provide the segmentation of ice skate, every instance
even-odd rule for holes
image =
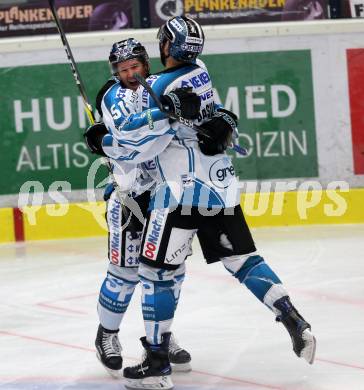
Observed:
[[[119,380],[122,376],[121,372],[122,364],[121,350],[122,350],[118,337],[118,331],[110,331],[102,327],[101,323],[98,329],[97,336],[95,341],[96,351],[96,355],[99,360],[103,365],[107,371],[112,377]]]
[[[173,373],[174,372],[188,372],[192,370],[190,362],[191,362],[191,355],[177,344],[177,341],[174,336],[172,332],[171,335],[168,350],[168,354]]]
[[[130,367],[124,368],[124,377],[126,381],[125,388],[132,390],[155,390],[159,389],[164,390],[168,390],[173,389],[173,384],[171,378],[171,367],[168,356],[168,348],[170,336],[169,332],[162,335],[162,342],[159,346],[151,345],[146,341],[146,336],[140,339],[145,350],[145,353],[140,364]]]
[[[309,364],[313,364],[315,356],[316,346],[316,340],[311,331],[311,327],[298,312],[291,303],[289,297],[285,296],[276,301],[273,306],[281,313],[276,317],[276,321],[282,322],[289,333],[293,344],[293,349],[297,356],[305,359]]]

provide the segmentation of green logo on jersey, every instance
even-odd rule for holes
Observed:
[[[154,129],[154,124],[152,116],[151,111],[149,108],[146,112],[146,114],[148,122],[149,129],[152,130]]]

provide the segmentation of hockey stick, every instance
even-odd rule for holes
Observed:
[[[65,51],[75,80],[80,93],[82,97],[86,114],[91,125],[95,123],[95,117],[93,113],[92,107],[88,99],[84,85],[80,76],[80,74],[64,31],[59,19],[55,6],[54,0],[49,0],[49,5],[58,29],[63,45]],[[114,177],[111,162],[106,158],[103,159],[107,167],[113,184],[118,196],[120,202],[127,206],[141,223],[144,224],[144,218],[139,206],[135,200],[121,192]],[[129,224],[132,215],[131,213],[124,226]]]
[[[172,119],[175,120],[184,125],[191,128],[202,135],[208,138],[211,138],[205,131],[203,127],[197,125],[191,120],[186,119],[175,114],[165,109],[161,102],[159,98],[147,82],[140,74],[134,73],[133,77],[145,88],[156,103],[159,109]],[[247,150],[239,145],[233,143],[232,149],[243,156],[247,156]]]
[[[92,107],[89,102],[84,85],[81,78],[75,61],[64,31],[59,19],[55,6],[54,0],[49,0],[49,4],[61,38],[73,75],[80,93],[82,97],[86,113],[90,124],[95,124],[95,118],[92,109]]]

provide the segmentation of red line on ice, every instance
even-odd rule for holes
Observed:
[[[90,294],[86,294],[80,295],[72,296],[64,298],[61,298],[57,300],[58,301],[66,301],[71,300],[80,299],[92,296],[95,296],[99,294],[95,293],[88,293]],[[56,302],[57,301],[52,301],[52,302]]]
[[[305,295],[310,296],[324,300],[334,301],[334,302],[357,306],[364,307],[364,301],[362,300],[357,300],[349,298],[342,297],[324,292],[320,292],[308,290],[304,290],[295,288],[293,289],[289,289],[291,290]]]
[[[98,295],[95,293],[90,293],[88,294],[78,295],[62,298],[60,298],[48,301],[38,303],[35,305],[58,310],[73,313],[85,315],[88,315],[89,313],[84,311],[65,308],[57,305],[54,305],[54,303],[59,302],[66,301],[75,300]]]
[[[329,360],[328,359],[316,358],[315,361],[319,361],[325,363],[342,366],[345,367],[357,369],[362,370],[364,370],[364,366],[360,366],[352,364],[345,363]]]
[[[359,300],[348,298],[342,297],[324,292],[313,291],[304,289],[294,288],[289,287],[289,291],[297,292],[303,295],[310,296],[316,298],[320,298],[320,299],[339,303],[351,305],[358,306],[362,308],[364,307],[364,300]],[[214,275],[193,270],[191,275],[207,279],[219,281],[222,283],[231,285],[233,284],[237,285],[237,280],[228,275],[229,274]]]
[[[67,376],[28,376],[20,377],[4,376],[0,376],[0,381],[7,381],[10,383],[30,383],[37,384],[33,382],[37,382],[41,383],[44,382],[48,385],[48,382],[65,384],[63,383],[67,382],[78,383],[100,383],[100,385],[105,382],[115,384],[115,379],[104,376],[101,380],[100,377],[91,377],[93,376],[88,377],[76,378],[71,376],[65,377]],[[0,387],[5,385],[0,382]]]
[[[45,339],[40,338],[26,335],[24,335],[12,332],[4,331],[0,331],[0,334],[11,336],[18,337],[29,340],[37,341],[53,345],[56,345],[69,348],[87,351],[90,352],[95,352],[95,349],[69,344],[64,343]]]
[[[49,340],[31,336],[24,335],[12,332],[4,331],[0,330],[0,334],[5,335],[17,337],[34,341],[36,341],[68,348],[81,350],[94,353],[95,349],[65,343]],[[219,378],[230,381],[235,382],[243,383],[263,387],[269,389],[283,390],[283,388],[272,385],[258,383],[241,379],[235,378],[219,375],[197,370],[192,371],[198,374]],[[339,362],[326,359],[316,358],[316,360],[321,362],[355,369],[364,370],[363,366]],[[138,359],[132,357],[124,356],[124,358],[135,361]]]
[[[12,332],[4,331],[0,331],[0,334],[12,336],[34,341],[42,342],[48,344],[60,346],[68,348],[76,349],[85,351],[90,352],[95,352],[95,349],[69,344],[40,338],[31,336],[24,335]],[[251,385],[258,386],[269,389],[282,390],[282,388],[280,387],[273,386],[256,383],[249,381],[217,375],[201,371],[193,370],[193,372],[203,375],[213,377],[219,378],[225,380],[230,380],[228,381],[243,383]],[[124,356],[126,358],[132,360],[137,360],[137,359]]]
[[[56,310],[68,312],[76,314],[86,315],[90,314],[88,312],[76,310],[64,308],[54,305],[46,303],[38,303],[37,306],[41,306],[42,307],[54,309]]]

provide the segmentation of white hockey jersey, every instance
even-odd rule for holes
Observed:
[[[104,122],[110,133],[103,139],[103,149],[108,156],[116,160],[119,167],[128,164],[140,165],[153,178],[156,185],[152,195],[151,208],[171,208],[180,205],[213,208],[233,207],[239,203],[239,191],[231,159],[226,153],[208,157],[202,153],[198,145],[196,131],[178,122],[172,123],[157,107],[156,103],[141,85],[136,92],[123,89],[117,85],[110,88],[104,96],[102,106]],[[156,75],[150,76],[147,80],[158,96],[165,94],[176,88],[188,86],[201,97],[201,107],[199,117],[195,124],[201,124],[210,118],[214,111],[215,105],[210,77],[204,65],[200,61],[196,64],[187,64],[166,70]]]

